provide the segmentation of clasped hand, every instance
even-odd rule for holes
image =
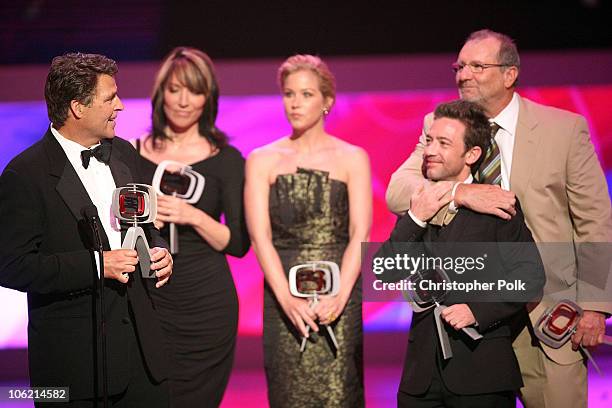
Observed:
[[[581,319],[580,319],[576,328],[576,332],[571,337],[572,346],[573,350],[577,350],[579,346],[588,347],[594,347],[604,343],[605,327],[605,315],[601,312],[585,310]]]
[[[455,196],[455,205],[469,208],[476,212],[494,215],[505,220],[509,220],[512,216],[516,215],[516,197],[513,192],[504,190],[497,185],[481,184],[462,184],[458,186]]]
[[[450,325],[456,330],[460,330],[464,328],[472,325],[476,323],[476,320],[470,308],[467,304],[454,304],[456,305],[449,306],[442,310],[441,317]]]
[[[330,324],[338,318],[342,313],[347,303],[341,300],[339,296],[334,296],[324,295],[319,297],[319,301],[314,309],[315,314],[316,314],[320,324]]]
[[[288,295],[287,297],[280,302],[282,308],[292,323],[299,331],[303,336],[308,337],[307,325],[314,331],[318,332],[319,328],[316,322],[318,320],[320,324],[330,324],[340,316],[344,309],[346,302],[342,301],[339,296],[320,296],[316,306],[312,308],[308,299]]]
[[[194,217],[194,207],[183,199],[171,196],[162,195],[157,198],[157,216],[155,222],[155,226],[158,228],[162,228],[165,223],[172,223],[184,225],[193,221]]]
[[[113,279],[125,284],[129,281],[130,274],[134,272],[139,261],[137,251],[132,249],[117,249],[119,250],[104,251],[104,276],[108,279]],[[158,281],[155,286],[158,288],[166,284],[172,274],[173,262],[172,257],[168,251],[164,248],[155,247],[150,249],[151,263],[151,269],[155,271]]]
[[[422,221],[428,221],[444,206],[449,204],[451,200],[451,191],[453,186],[452,182],[442,181],[434,184],[425,183],[418,187],[411,197],[411,203],[410,210],[415,217]]]
[[[461,206],[469,208],[480,213],[491,214],[503,219],[509,219],[516,214],[516,197],[513,192],[504,190],[498,186],[483,184],[460,184],[457,189],[455,196],[455,206]],[[442,181],[432,184],[427,182],[419,187],[412,195],[410,210],[414,216],[423,221],[428,221],[436,214],[438,210],[444,206],[449,204],[452,198],[451,193],[453,183],[449,181]]]

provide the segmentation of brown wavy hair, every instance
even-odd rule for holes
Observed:
[[[118,69],[115,61],[102,55],[97,54],[67,53],[53,58],[45,85],[45,94],[48,116],[56,129],[62,128],[67,118],[71,100],[76,100],[87,106],[91,103],[96,90],[99,75],[105,74],[114,77]]]
[[[213,146],[220,148],[227,145],[227,135],[215,126],[218,110],[219,89],[212,61],[207,54],[197,49],[189,47],[176,47],[165,57],[157,74],[151,99],[152,109],[152,127],[150,135],[152,139],[154,149],[160,147],[164,141],[170,139],[166,133],[167,119],[163,108],[164,102],[164,90],[168,82],[173,75],[193,93],[206,95],[205,105],[199,120],[199,134],[207,139]]]
[[[473,102],[459,99],[450,102],[439,104],[434,111],[434,119],[445,118],[454,119],[460,121],[465,127],[464,142],[465,148],[464,153],[473,147],[478,146],[481,150],[481,154],[477,161],[471,165],[472,175],[477,171],[483,161],[491,140],[491,125],[482,107]]]

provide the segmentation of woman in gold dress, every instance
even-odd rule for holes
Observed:
[[[294,55],[281,64],[278,74],[286,116],[292,128],[291,134],[253,151],[247,159],[246,170],[245,203],[247,222],[253,245],[265,277],[264,304],[264,356],[270,407],[358,407],[364,405],[363,375],[363,349],[360,265],[360,244],[368,239],[372,210],[371,176],[368,156],[364,150],[326,133],[323,122],[335,102],[335,80],[328,68],[318,57],[307,55]],[[288,279],[289,269],[294,266],[317,260],[335,262],[340,268],[340,289],[336,296],[321,296],[317,305],[311,309],[309,300],[291,295]],[[339,346],[336,351],[327,330],[321,325],[329,325],[333,330]],[[303,335],[309,337],[305,350],[300,352]]]

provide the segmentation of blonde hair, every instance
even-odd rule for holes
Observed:
[[[278,69],[277,78],[279,86],[282,90],[286,79],[289,75],[302,70],[308,70],[314,73],[319,78],[319,90],[325,98],[332,98],[332,104],[328,108],[329,111],[335,102],[336,94],[336,81],[335,77],[326,64],[322,59],[316,56],[305,54],[297,54],[286,59]]]

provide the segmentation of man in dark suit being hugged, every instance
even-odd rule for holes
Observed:
[[[410,211],[399,219],[388,241],[384,244],[379,254],[392,255],[400,248],[419,247],[409,255],[419,257],[423,249],[431,258],[465,260],[467,255],[484,254],[484,267],[479,273],[451,269],[446,271],[453,282],[496,282],[500,279],[525,282],[526,290],[515,295],[491,286],[472,296],[460,289],[449,292],[443,303],[446,307],[441,313],[442,335],[437,332],[433,308],[413,313],[403,373],[398,393],[398,407],[514,407],[517,392],[522,385],[520,370],[512,348],[511,320],[528,315],[524,303],[540,296],[545,281],[543,266],[535,244],[517,203],[517,214],[509,220],[473,211],[467,208],[456,209],[451,202],[451,195],[444,183],[430,184],[424,184],[412,194]],[[439,105],[435,110],[433,123],[425,137],[423,172],[429,180],[451,182],[454,191],[461,183],[472,184],[474,174],[484,160],[483,154],[488,148],[491,131],[489,121],[481,108],[473,102],[460,100]],[[440,336],[448,336],[452,357],[445,359],[440,344]],[[474,328],[484,337],[475,341],[463,332],[463,328]]]
[[[161,330],[149,293],[166,284],[172,272],[172,259],[153,224],[143,226],[151,246],[151,267],[157,279],[143,279],[139,270],[137,251],[121,249],[122,231],[111,212],[112,193],[114,189],[140,180],[137,153],[127,141],[115,137],[115,120],[124,106],[118,96],[114,77],[117,71],[116,62],[102,55],[71,53],[53,59],[45,87],[45,97],[51,125],[42,139],[16,157],[9,163],[0,177],[0,285],[28,293],[29,316],[28,330],[30,377],[31,387],[69,387],[70,407],[92,407],[101,405],[102,387],[102,337],[105,333],[108,392],[109,405],[115,407],[164,407],[169,405],[165,382],[167,366]],[[96,207],[100,222],[100,233],[103,244],[105,329],[101,328],[98,286],[98,256],[92,250],[85,228],[84,209]]]
[[[525,408],[586,408],[588,404],[587,364],[580,347],[595,347],[603,343],[607,319],[612,312],[612,300],[609,287],[610,280],[609,245],[612,240],[612,209],[605,176],[591,140],[587,121],[581,115],[534,102],[520,95],[516,88],[522,66],[515,42],[505,34],[484,29],[470,34],[462,47],[452,68],[455,72],[455,81],[461,98],[479,104],[498,130],[492,132],[491,155],[498,165],[490,167],[492,177],[484,177],[479,184],[462,184],[452,191],[453,205],[506,219],[514,215],[515,196],[521,202],[525,220],[537,243],[545,267],[546,285],[542,301],[529,305],[529,318],[513,344],[521,369],[524,384],[519,394]],[[431,125],[433,115],[427,114],[424,120],[423,133],[410,157],[392,174],[386,196],[389,210],[402,215],[410,206],[411,193],[424,182],[422,171],[424,138]],[[559,348],[554,348],[535,337],[532,330],[544,312],[562,299],[573,301],[585,311],[570,340]],[[448,192],[452,187],[452,183],[442,182]]]

